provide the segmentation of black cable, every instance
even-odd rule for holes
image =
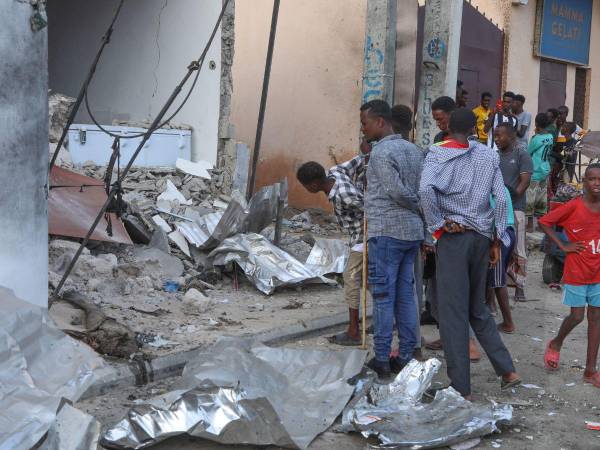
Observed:
[[[83,83],[77,98],[72,108],[65,126],[63,130],[55,151],[49,164],[49,174],[54,165],[68,133],[69,128],[73,123],[76,115],[83,100],[84,95],[86,95],[88,87],[92,79],[103,51],[110,41],[114,26],[119,15],[125,0],[121,0],[114,13],[113,18],[109,26],[102,39],[102,43],[91,65],[86,78]]]
[[[175,111],[175,112],[154,129],[148,131],[154,132],[168,124],[183,108],[189,100],[194,89],[198,81],[201,69],[208,51],[210,47],[206,47],[197,61],[198,69],[191,85],[180,106]],[[86,90],[85,97],[85,104],[87,112],[94,124],[104,133],[114,138],[129,139],[138,138],[143,136],[147,133],[140,133],[132,135],[122,135],[111,132],[103,127],[96,119],[93,115],[89,105],[88,94]],[[216,24],[209,38],[209,42],[212,42],[224,15],[229,0],[225,0],[224,5],[219,16]]]
[[[194,72],[200,70],[204,59],[213,41],[228,4],[230,0],[224,0],[222,9],[211,35],[199,59],[192,62],[188,67],[188,71],[173,91],[161,110],[155,118],[148,131],[144,136],[124,169],[122,175],[118,176],[117,184],[120,184],[127,175],[136,159],[146,143],[152,134],[151,130],[156,129],[163,118]],[[93,233],[114,197],[118,192],[118,188],[114,185],[108,196],[87,233],[65,271],[50,300],[50,305],[57,298],[61,290]]]

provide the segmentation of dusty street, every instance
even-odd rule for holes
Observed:
[[[485,437],[477,448],[536,449],[600,449],[600,432],[587,430],[585,426],[585,420],[600,421],[600,397],[597,389],[582,383],[583,364],[585,360],[586,327],[583,323],[566,342],[562,353],[561,368],[557,373],[548,374],[543,367],[543,353],[546,341],[555,333],[567,308],[561,304],[561,293],[550,289],[541,282],[541,269],[542,253],[536,252],[531,255],[529,286],[530,303],[515,305],[513,312],[517,326],[515,335],[502,335],[516,361],[517,368],[524,380],[524,385],[506,393],[501,393],[498,380],[484,355],[481,362],[472,365],[472,379],[475,401],[484,402],[491,400],[510,403],[515,407],[513,424],[503,429],[501,434]],[[112,425],[123,416],[135,400],[149,398],[177,387],[178,378],[172,378],[141,387],[132,387],[80,402],[76,406],[98,418],[104,427]],[[329,431],[314,441],[310,449],[367,449],[367,441],[358,435],[344,435]],[[231,448],[188,438],[176,438],[153,447],[157,449],[208,449]],[[282,344],[291,347],[311,347],[327,349],[335,349],[326,339],[328,333]],[[293,296],[300,301],[307,297],[312,298],[311,302],[321,298],[330,298],[331,287],[313,287],[306,291],[294,292]],[[428,339],[437,338],[437,332],[433,326],[423,327],[423,335]],[[425,356],[443,358],[443,354],[428,351]],[[446,381],[443,368],[437,379],[442,382]],[[280,296],[290,296],[290,291],[283,291]]]

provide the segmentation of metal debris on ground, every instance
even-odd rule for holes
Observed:
[[[55,166],[52,170],[50,176],[50,188],[48,198],[48,233],[51,235],[81,238],[85,237],[101,207],[107,199],[104,185],[101,181]],[[128,244],[132,243],[130,238],[120,218],[114,213],[108,213],[100,222],[90,238],[94,240]]]
[[[376,435],[384,446],[410,447],[423,449],[447,446],[490,434],[497,431],[496,423],[509,423],[512,419],[512,406],[496,404],[481,405],[467,401],[452,387],[437,391],[432,403],[423,403],[421,397],[431,385],[433,377],[442,365],[436,358],[423,362],[413,360],[399,373],[393,382],[387,385],[366,384],[360,394],[356,396],[346,408],[343,414],[342,429],[347,432],[357,431],[366,437]]]
[[[343,273],[345,269],[349,255],[350,250],[347,242],[339,239],[332,239],[316,238],[315,243],[305,263],[306,266],[318,275],[324,275],[332,273]]]
[[[103,434],[102,445],[109,448],[124,449],[138,449],[150,446],[173,436],[185,434],[225,444],[269,445],[305,449],[321,433],[331,425],[349,400],[355,388],[346,381],[360,373],[367,353],[359,350],[323,351],[303,349],[273,348],[236,338],[222,338],[211,348],[187,364],[183,374],[188,389],[174,391],[133,407],[124,419]]]
[[[272,294],[278,287],[305,284],[323,283],[335,286],[336,282],[316,273],[310,268],[300,262],[273,244],[267,239],[261,235],[253,233],[235,235],[227,239],[218,247],[210,253],[209,257],[216,266],[224,266],[231,263],[235,263],[242,268],[248,279],[262,292],[268,295]]]
[[[76,401],[96,379],[96,371],[104,366],[104,362],[90,348],[71,338],[54,326],[45,310],[17,298],[10,290],[0,287],[0,352],[3,361],[0,370],[0,384],[2,388],[0,399],[0,410],[5,412],[0,417],[0,442],[3,448],[14,450],[29,449],[38,443],[56,422],[57,412],[64,400]]]
[[[65,403],[62,407],[50,429],[46,438],[41,446],[37,450],[97,450],[100,436],[101,426],[99,422],[93,417]]]

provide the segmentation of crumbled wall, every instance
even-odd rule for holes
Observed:
[[[229,192],[231,188],[235,166],[235,134],[233,126],[230,122],[231,102],[233,87],[232,67],[234,55],[234,45],[235,35],[234,31],[235,0],[230,1],[222,21],[221,30],[221,75],[220,94],[221,98],[219,122],[219,131],[217,155],[217,167],[223,170],[224,184],[224,191]]]

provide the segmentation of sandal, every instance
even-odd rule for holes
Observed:
[[[560,351],[553,350],[550,346],[551,341],[549,341],[546,347],[544,358],[544,363],[547,370],[551,371],[555,371],[559,369]]]
[[[506,390],[512,388],[521,384],[523,380],[519,377],[517,377],[517,378],[511,381],[506,381],[502,380],[501,383],[501,390]]]
[[[583,378],[584,383],[592,384],[595,388],[600,388],[600,372],[596,371],[591,377],[585,377],[584,375],[584,380]]]
[[[362,339],[358,338],[352,338],[347,332],[343,332],[338,334],[327,337],[327,340],[331,343],[343,346],[360,346],[362,343]]]
[[[443,350],[443,345],[441,339],[439,339],[425,344],[425,348],[431,350],[438,351]]]

